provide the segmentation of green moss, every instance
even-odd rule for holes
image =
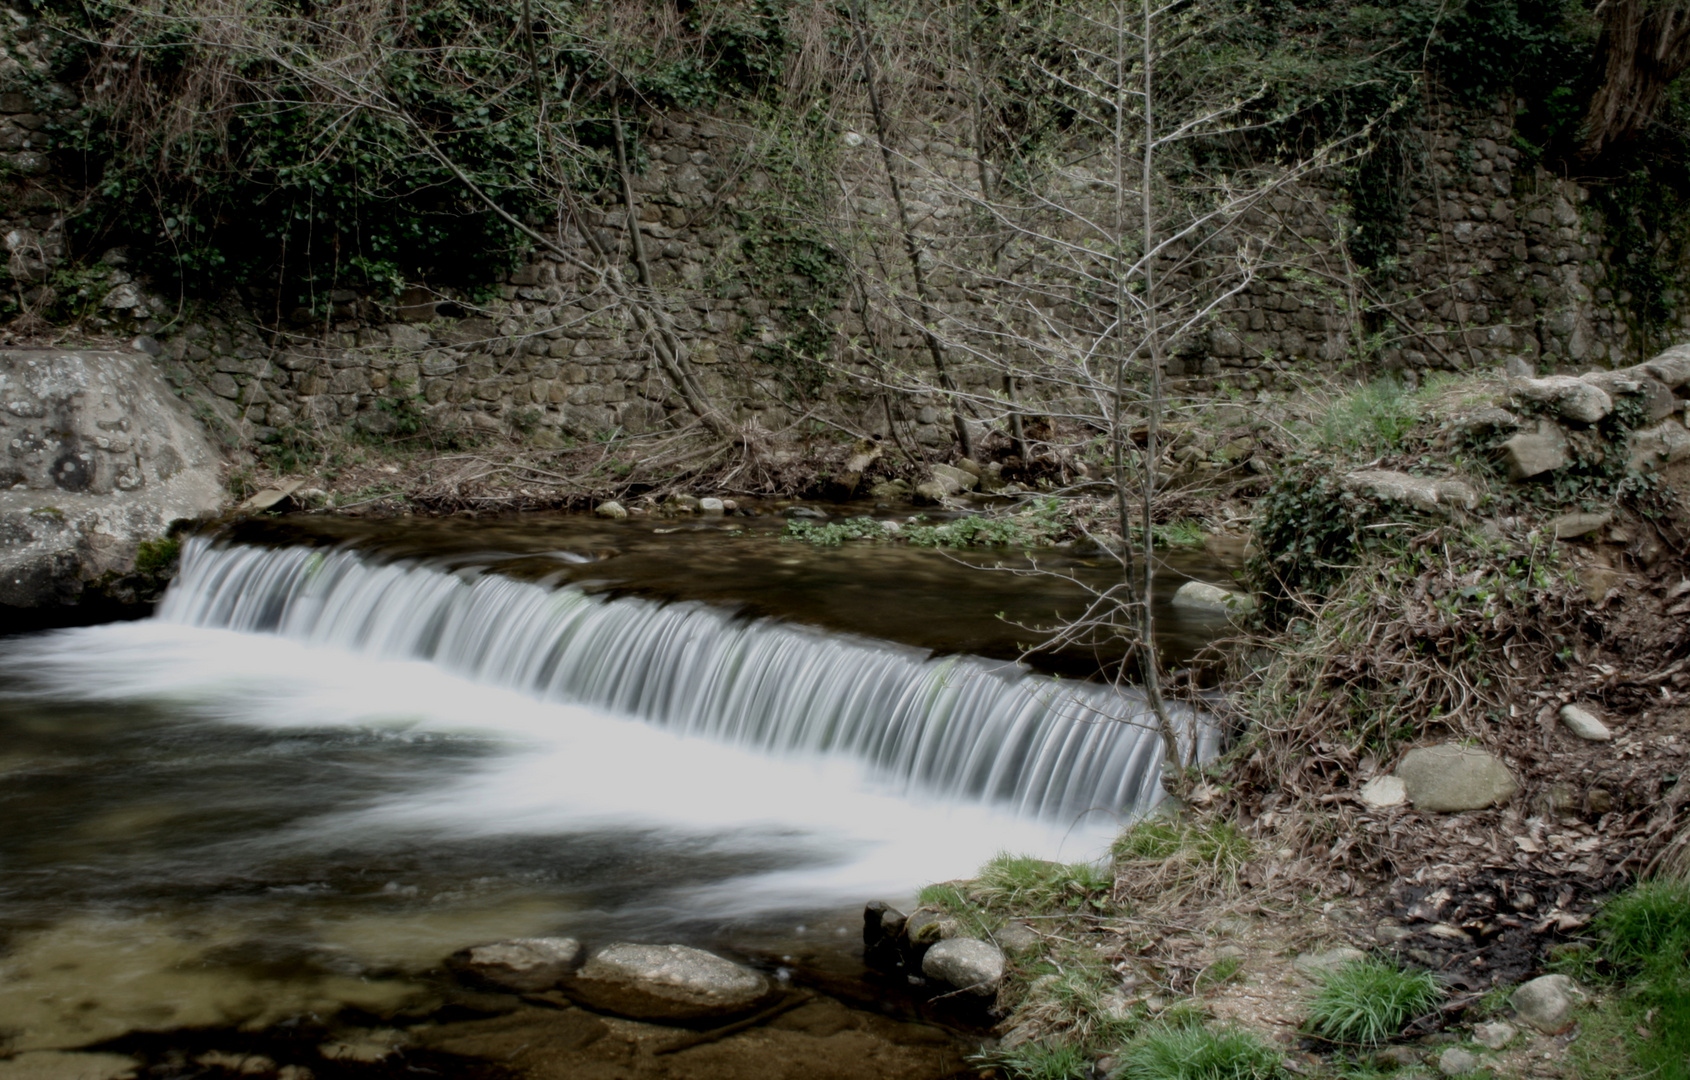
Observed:
[[[166,537],[145,541],[139,544],[135,558],[135,570],[140,573],[155,574],[170,568],[177,562],[180,554],[180,545],[177,539]]]

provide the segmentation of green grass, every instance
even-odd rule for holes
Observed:
[[[1086,906],[1100,907],[1114,885],[1110,870],[1087,863],[1062,864],[1025,856],[999,854],[983,867],[970,892],[973,898],[989,907],[1011,908],[1017,911],[1046,913],[1076,910]]]
[[[1656,1080],[1690,1080],[1690,883],[1670,878],[1641,883],[1607,903],[1594,925],[1601,939],[1601,953],[1612,966],[1615,981],[1600,1001],[1586,1009],[1580,1017],[1581,1034],[1570,1049],[1580,1075],[1588,1080],[1607,1080],[1643,1076]],[[1592,981],[1599,977],[1594,965],[1584,964],[1583,977]]]
[[[1269,1080],[1282,1074],[1282,1055],[1253,1034],[1233,1029],[1214,1030],[1200,1026],[1165,1026],[1141,1035],[1122,1049],[1120,1069],[1114,1075],[1120,1080]]]
[[[1333,401],[1316,421],[1312,434],[1314,442],[1322,449],[1342,452],[1361,457],[1373,457],[1398,449],[1422,416],[1422,407],[1416,395],[1394,378],[1386,377],[1361,387]]]
[[[1115,860],[1128,862],[1144,860],[1166,862],[1177,859],[1187,864],[1191,872],[1202,874],[1223,885],[1232,886],[1253,854],[1253,844],[1231,823],[1220,819],[1198,824],[1154,817],[1138,823],[1122,834],[1112,847]]]
[[[1325,976],[1308,1013],[1308,1027],[1315,1035],[1339,1045],[1374,1046],[1400,1034],[1408,1022],[1438,1006],[1445,992],[1430,971],[1408,971],[1378,960],[1368,959],[1346,964]]]
[[[1089,1056],[1083,1047],[1067,1043],[1053,1044],[1038,1042],[1029,1042],[1008,1050],[982,1056],[976,1059],[982,1064],[997,1066],[1013,1080],[1089,1080],[1092,1074]]]
[[[1187,519],[1166,524],[1153,526],[1152,533],[1156,546],[1163,548],[1201,548],[1204,544],[1205,533],[1202,526],[1199,522]]]

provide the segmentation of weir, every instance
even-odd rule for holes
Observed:
[[[181,569],[157,615],[164,622],[265,634],[384,659],[425,661],[470,680],[779,756],[842,756],[864,764],[880,780],[911,796],[992,804],[1029,818],[1063,822],[1093,811],[1130,815],[1150,808],[1161,796],[1162,739],[1141,696],[1106,685],[1049,678],[1016,665],[968,656],[938,657],[888,641],[834,633],[688,602],[662,603],[631,597],[609,599],[500,576],[414,562],[381,562],[349,549],[231,545],[196,536],[184,544]],[[1213,727],[1182,708],[1175,718],[1183,731],[1196,730],[1199,759],[1213,757],[1219,737]]]

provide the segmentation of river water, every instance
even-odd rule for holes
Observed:
[[[1037,626],[1084,603],[1082,587],[1059,577],[1016,573],[1035,563],[1105,588],[1111,567],[1058,552],[957,555],[866,544],[824,549],[779,540],[777,521],[676,522],[539,515],[493,521],[284,518],[189,541],[179,579],[153,619],[0,639],[0,1046],[9,1052],[87,1047],[139,1030],[263,1028],[303,1017],[424,1015],[440,1006],[442,958],[470,944],[512,936],[572,934],[588,941],[682,941],[849,973],[857,944],[851,915],[867,898],[906,898],[922,883],[965,875],[1002,850],[1070,860],[1097,856],[1125,817],[1153,801],[1160,748],[1134,698],[1081,678],[1100,658],[1077,650],[1036,658],[1040,672],[1013,663]],[[1163,610],[1173,651],[1189,650],[1219,628]],[[1166,568],[1164,594],[1187,576],[1225,580],[1215,567],[1193,559]]]

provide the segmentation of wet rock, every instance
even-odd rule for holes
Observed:
[[[1559,516],[1550,523],[1554,538],[1561,540],[1572,539],[1587,535],[1608,525],[1612,518],[1612,514],[1608,512],[1593,513],[1575,512]]]
[[[766,977],[712,953],[682,945],[646,945],[616,943],[594,955],[576,976],[559,985],[568,997],[590,1008],[638,1020],[692,1020],[733,1015],[754,1007],[771,993]]]
[[[49,1051],[32,1051],[18,1054],[14,1057],[0,1061],[0,1080],[115,1080],[135,1076],[140,1063],[134,1059],[116,1054]]]
[[[873,901],[865,905],[863,930],[864,960],[871,967],[889,971],[902,963],[901,940],[907,919],[904,913],[882,901]]]
[[[1366,954],[1360,950],[1352,947],[1342,946],[1318,953],[1305,953],[1295,958],[1293,965],[1298,971],[1308,977],[1317,979],[1335,972],[1344,965],[1366,959]]]
[[[1450,1047],[1440,1054],[1438,1060],[1439,1072],[1448,1077],[1461,1076],[1475,1071],[1481,1066],[1481,1059],[1476,1055],[1459,1047]]]
[[[620,503],[614,500],[609,500],[599,504],[594,511],[595,515],[602,518],[617,520],[628,518],[628,512]]]
[[[1364,784],[1357,795],[1363,803],[1371,807],[1384,808],[1400,805],[1408,801],[1405,785],[1400,777],[1388,774],[1376,777]]]
[[[702,515],[709,517],[716,517],[723,516],[725,512],[725,507],[722,500],[714,497],[707,497],[700,500],[699,505],[699,510]]]
[[[1518,1029],[1505,1021],[1495,1021],[1476,1025],[1473,1030],[1474,1040],[1492,1051],[1501,1051],[1518,1035]]]
[[[1204,582],[1187,581],[1173,594],[1172,603],[1176,607],[1213,614],[1235,615],[1246,614],[1256,607],[1253,598],[1246,594]]]
[[[519,993],[550,989],[580,966],[584,953],[581,943],[575,939],[564,937],[512,939],[471,948],[453,957],[451,965],[482,983]]]
[[[448,1023],[416,1031],[416,1040],[426,1048],[466,1057],[508,1061],[525,1047],[542,1047],[551,1054],[581,1050],[601,1040],[610,1030],[602,1019],[578,1009],[526,1009],[493,1018]]]
[[[816,508],[805,506],[789,506],[781,512],[783,516],[789,519],[802,519],[824,521],[830,519],[828,514]]]
[[[1342,487],[1376,498],[1404,503],[1429,512],[1447,512],[1453,508],[1470,510],[1477,506],[1477,492],[1465,481],[1419,477],[1398,471],[1384,470],[1360,470],[1347,474],[1342,481]]]
[[[1634,432],[1630,438],[1630,453],[1628,468],[1635,472],[1661,468],[1690,458],[1690,433],[1677,420],[1667,419],[1654,427]]]
[[[1564,467],[1569,462],[1569,445],[1565,432],[1554,424],[1541,424],[1535,432],[1523,432],[1510,437],[1501,446],[1504,462],[1511,479],[1518,481],[1532,478]]]
[[[1561,721],[1574,735],[1583,740],[1594,742],[1603,742],[1611,740],[1612,732],[1602,721],[1589,711],[1577,705],[1567,704],[1560,709],[1559,714]]]
[[[1394,771],[1403,781],[1408,798],[1417,809],[1438,812],[1458,812],[1481,809],[1506,801],[1519,788],[1515,778],[1500,759],[1479,748],[1447,743],[1410,750]]]
[[[1519,1019],[1542,1033],[1553,1035],[1564,1031],[1572,1025],[1574,1006],[1585,997],[1583,993],[1569,977],[1558,973],[1539,977],[1523,984],[1514,991],[1510,1001]]]
[[[995,993],[1003,977],[1006,962],[1004,954],[998,947],[975,938],[951,937],[932,946],[922,959],[922,971],[928,978],[942,982],[956,989],[983,996]]]
[[[1613,402],[1609,394],[1596,385],[1571,376],[1548,376],[1544,378],[1515,380],[1511,387],[1517,398],[1545,405],[1563,419],[1584,424],[1594,424],[1612,412]]]

